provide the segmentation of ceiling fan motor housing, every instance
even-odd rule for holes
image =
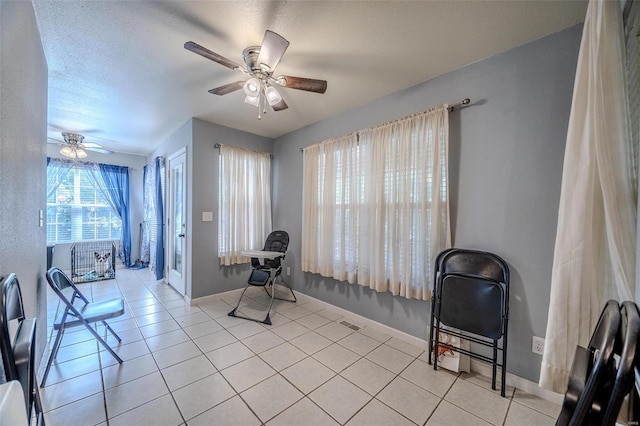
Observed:
[[[248,73],[252,75],[257,74],[261,74],[265,72],[257,61],[259,56],[260,50],[260,46],[252,46],[247,48],[243,52],[243,56],[246,67]]]

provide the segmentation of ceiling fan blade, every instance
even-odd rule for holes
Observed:
[[[288,106],[284,100],[283,98],[281,101],[274,105],[272,105],[273,110],[277,112],[277,111],[281,111],[287,109],[288,107]]]
[[[83,148],[102,148],[102,146],[96,143],[90,142],[83,142],[79,145]]]
[[[65,142],[60,140],[52,139],[54,138],[47,137],[47,143],[51,144],[64,145],[65,145]]]
[[[105,154],[109,154],[109,155],[114,153],[114,151],[106,150],[108,149],[99,148],[95,148],[85,147],[84,149],[91,151]]]
[[[260,50],[257,63],[260,65],[264,65],[268,67],[268,71],[273,72],[288,47],[290,43],[284,38],[278,34],[269,30],[266,30]]]
[[[220,64],[229,68],[234,69],[241,69],[240,65],[224,57],[201,46],[191,41],[184,43],[184,48]]]
[[[289,88],[313,92],[320,93],[325,93],[327,86],[327,80],[321,80],[289,76],[284,75],[279,77],[275,80],[284,87]]]
[[[209,93],[222,96],[235,91],[241,89],[243,85],[246,82],[242,81],[236,81],[231,83],[209,90]]]

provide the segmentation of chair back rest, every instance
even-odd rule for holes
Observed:
[[[270,233],[267,238],[265,242],[264,249],[266,251],[276,251],[286,253],[289,243],[289,236],[287,232],[282,230],[278,230]]]
[[[468,275],[488,279],[509,285],[509,269],[507,264],[503,259],[496,255],[488,252],[465,249],[450,249],[442,256],[438,270],[443,274],[454,273]]]
[[[77,288],[72,281],[63,271],[56,267],[51,267],[46,273],[46,277],[47,281],[58,297],[75,313],[76,310],[73,306],[73,297],[70,301],[63,291],[64,290],[70,287],[74,290],[74,295],[78,296],[87,304],[87,300]]]
[[[51,287],[55,290],[62,291],[69,287],[73,287],[75,290],[75,286],[72,282],[66,275],[63,271],[56,267],[53,267],[48,270],[46,274],[47,280]]]
[[[273,251],[286,253],[289,243],[289,235],[286,231],[278,230],[270,233],[267,238],[263,250],[266,251]],[[252,267],[261,269],[280,268],[282,257],[275,259],[264,259],[264,265],[260,265],[258,258],[252,258],[251,261]]]
[[[12,338],[9,327],[9,322],[13,320],[20,322],[25,319],[22,298],[18,280],[15,274],[11,273],[1,281],[2,285],[2,293],[0,297],[1,301],[2,311],[0,315],[0,352],[2,357],[5,374],[8,380],[17,380],[18,375],[15,362],[12,342]]]

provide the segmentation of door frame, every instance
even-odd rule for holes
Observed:
[[[187,242],[191,239],[188,230],[188,226],[187,207],[188,203],[187,194],[187,147],[185,146],[176,151],[167,158],[167,165],[166,169],[167,175],[166,197],[168,202],[166,211],[167,215],[167,222],[166,226],[167,232],[166,271],[167,283],[184,296],[187,296],[188,279],[187,260],[189,255]],[[173,167],[172,163],[184,154],[183,167],[183,186],[182,190],[183,196],[183,231],[186,235],[182,240],[182,266],[181,283],[175,285],[171,282],[172,275],[172,265],[174,245],[174,230],[173,225],[174,215],[173,206],[174,208]]]

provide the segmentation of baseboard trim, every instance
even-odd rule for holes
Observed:
[[[232,295],[236,293],[241,293],[243,289],[238,289],[230,290],[225,292],[217,293],[192,299],[185,295],[185,300],[188,301],[190,305],[195,305],[199,303],[204,303],[208,301],[219,299],[224,296]]]

